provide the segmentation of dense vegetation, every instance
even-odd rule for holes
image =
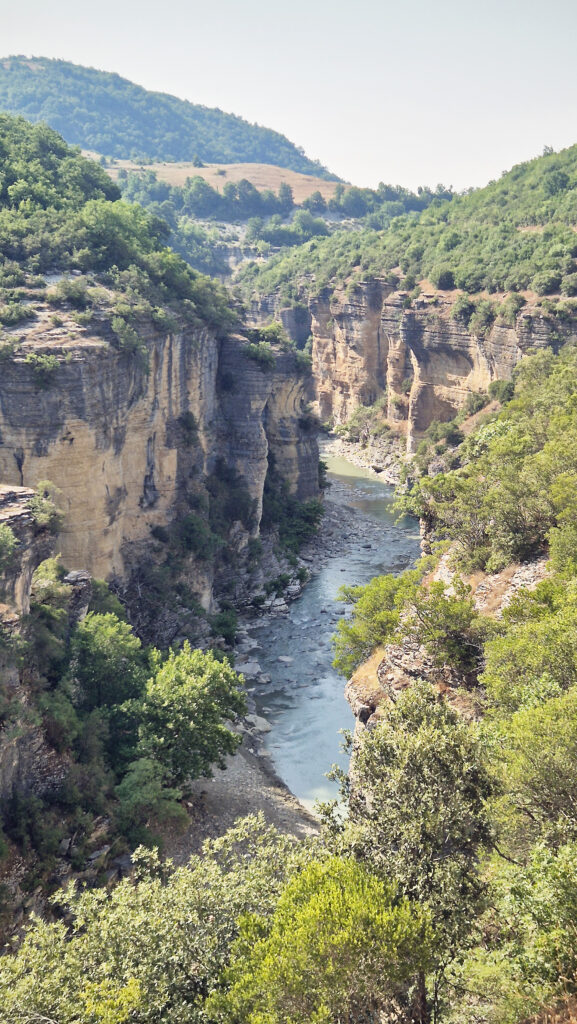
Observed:
[[[396,702],[361,746],[355,761],[355,783],[347,825],[336,824],[347,850],[350,842],[361,856],[374,856],[375,828],[386,849],[385,868],[396,877],[407,869],[411,848],[421,852],[427,886],[438,874],[435,849],[424,852],[437,833],[442,844],[460,821],[466,837],[462,851],[478,851],[468,864],[469,882],[445,879],[431,906],[441,912],[443,929],[450,923],[462,896],[463,930],[449,948],[462,951],[431,978],[430,996],[448,1020],[523,1021],[543,1003],[570,1000],[576,989],[577,949],[572,932],[577,856],[575,814],[575,698],[577,679],[575,476],[575,395],[577,391],[577,350],[571,342],[557,355],[549,350],[527,357],[516,368],[513,386],[495,386],[503,403],[500,413],[487,413],[477,430],[465,438],[453,423],[441,434],[433,428],[421,451],[423,473],[399,500],[400,508],[420,513],[443,552],[449,543],[453,571],[452,588],[427,576],[439,557],[435,554],[401,577],[378,577],[365,587],[345,588],[342,597],[352,605],[352,618],[341,622],[336,643],[337,665],[348,674],[380,644],[409,642],[426,653],[432,675],[462,683],[464,703],[481,715],[480,725],[453,722],[452,731],[461,752],[473,742],[465,764],[451,776],[439,734],[425,754],[432,735],[428,727],[420,738],[413,713],[423,699],[431,704],[423,722],[433,714],[448,723],[453,713],[433,698],[429,687],[421,683]],[[485,569],[491,572],[549,555],[549,576],[530,590],[519,590],[498,619],[475,607],[468,575]],[[431,477],[427,472],[426,447],[445,460],[445,471]],[[478,801],[469,811],[451,806],[462,797]],[[404,841],[396,818],[403,811]],[[478,828],[479,840],[468,846]],[[414,896],[413,881],[405,891]],[[451,908],[442,902],[450,894]]]
[[[34,574],[30,613],[18,634],[2,634],[2,661],[19,667],[29,679],[28,701],[24,707],[21,693],[2,686],[0,725],[4,745],[18,735],[24,721],[41,727],[50,747],[68,763],[65,779],[44,798],[17,790],[1,805],[0,858],[8,854],[7,838],[28,858],[28,872],[22,882],[26,890],[47,882],[63,838],[72,836],[70,855],[75,868],[84,865],[92,841],[93,822],[101,815],[107,815],[106,839],[119,851],[154,837],[160,825],[182,825],[187,819],[181,802],[192,778],[210,775],[214,764],[223,766],[226,755],[235,752],[241,739],[223,724],[246,710],[241,681],[225,659],[184,646],[177,652],[146,649],[125,619],[123,608],[103,583],[94,582],[88,615],[76,622],[70,609],[75,597],[58,559],[49,559]]]
[[[291,187],[282,183],[277,194],[269,190],[260,191],[246,179],[236,182],[226,182],[220,192],[198,175],[190,177],[182,188],[159,181],[155,171],[145,169],[128,172],[121,168],[118,174],[118,183],[124,198],[142,205],[156,216],[165,220],[171,229],[171,245],[196,269],[213,274],[226,274],[229,270],[225,257],[228,248],[236,243],[239,256],[269,255],[270,251],[298,246],[312,238],[326,236],[344,220],[374,227],[388,226],[393,218],[409,210],[423,210],[432,203],[447,201],[452,195],[440,185],[435,192],[420,188],[416,194],[405,189],[381,184],[377,190],[338,186],[334,196],[327,203],[319,191],[314,193],[296,207]],[[240,242],[237,233],[224,234],[198,221],[220,221],[235,225],[247,222],[246,233]]]
[[[333,805],[325,808],[323,834],[303,845],[247,820],[185,869],[173,870],[142,854],[137,880],[122,883],[111,893],[58,894],[72,914],[72,928],[36,921],[20,950],[0,963],[0,987],[7,1020],[28,1024],[39,1014],[68,1024],[144,1022],[158,1019],[216,1024],[353,1024],[382,1021],[383,1014],[399,1021],[518,1024],[546,1006],[564,1008],[576,994],[575,892],[577,883],[576,750],[577,619],[574,497],[574,397],[577,390],[577,348],[570,343],[558,354],[541,351],[520,363],[512,387],[497,386],[503,405],[465,439],[456,429],[429,443],[443,446],[453,468],[434,478],[423,475],[401,501],[424,512],[433,538],[452,544],[453,586],[429,578],[437,553],[400,577],[380,577],[365,587],[345,589],[353,617],[341,623],[337,645],[339,664],[347,673],[378,644],[406,641],[427,653],[430,677],[462,684],[459,712],[428,681],[418,681],[380,708],[378,722],[357,741],[353,782],[340,774],[349,816]],[[466,574],[495,558],[498,565],[550,551],[550,575],[532,590],[519,590],[499,619],[478,611]],[[138,711],[137,773],[128,748],[118,795],[142,793],[148,758],[181,779],[190,766],[156,740],[174,716],[162,719],[157,710]],[[71,700],[74,715],[104,714],[114,727],[106,689],[91,680],[102,664],[91,638],[94,628],[111,627],[111,616],[90,615],[71,644],[75,676],[83,686]],[[174,686],[176,654],[157,667],[135,705],[166,708],[164,685]],[[135,682],[127,672],[123,715]],[[66,670],[52,691],[66,697]],[[547,514],[533,510],[538,495]]]
[[[499,404],[466,437],[459,422],[432,424],[408,474],[398,508],[422,516],[434,552],[400,577],[386,576],[342,592],[353,613],[339,624],[335,663],[347,675],[381,644],[403,645],[427,676],[382,702],[371,728],[357,738],[352,778],[338,772],[347,806],[326,805],[320,838],[299,843],[248,819],[178,870],[143,849],[137,854],[135,876],[111,888],[55,893],[55,921],[33,920],[19,948],[0,959],[0,1022],[26,1024],[41,1020],[66,1024],[329,1024],[520,1024],[550,1010],[569,1022],[577,994],[577,654],[577,345],[571,341],[559,351],[538,351],[519,363],[512,382],[494,382],[490,396]],[[210,771],[238,742],[225,721],[244,710],[237,679],[227,661],[185,647],[165,654],[144,650],[107,587],[95,586],[89,615],[70,626],[70,589],[54,559],[37,570],[28,627],[18,642],[2,634],[2,654],[27,664],[37,699],[28,712],[37,715],[56,749],[70,752],[71,776],[51,805],[15,797],[4,809],[7,837],[50,861],[58,847],[63,802],[75,822],[78,861],[83,859],[82,840],[95,814],[112,818],[116,839],[147,841],[158,822],[182,818],[180,799],[189,779]],[[482,191],[398,220],[379,240],[409,279],[444,267],[435,284],[452,287],[467,260],[485,253],[483,288],[523,288],[540,274],[562,267],[561,287],[568,295],[574,270],[571,154],[544,156]],[[254,511],[241,480],[222,462],[207,482],[206,517],[194,506],[166,545],[207,551],[222,539],[230,506],[248,523]],[[42,212],[74,218],[93,202],[101,209],[132,209],[93,191],[104,187],[97,171],[68,211],[40,147],[47,129],[29,137],[46,180],[41,192],[53,197],[16,208],[7,188],[2,215],[22,227],[21,247],[34,222],[17,221]],[[497,617],[476,607],[473,588],[499,571],[548,558],[547,574],[530,589],[518,589]],[[314,527],[320,509],[292,507],[270,461],[264,508],[289,550]],[[267,374],[274,362],[275,325],[251,336],[245,352]],[[136,269],[146,273],[160,239],[149,240],[150,219],[141,211],[129,215],[140,232]],[[32,511],[39,527],[56,526],[59,514],[46,484],[35,498]],[[342,234],[317,244],[343,257],[322,272],[341,273],[352,250]],[[0,710],[3,729],[18,731],[20,711],[6,694]],[[480,322],[488,309],[464,296],[455,315]],[[0,529],[0,566],[10,566],[15,537]],[[511,241],[527,237],[534,246],[527,266],[518,262]],[[66,283],[64,298],[81,303],[90,285]],[[108,273],[110,233],[105,231],[97,256]],[[34,236],[32,262],[55,243]],[[517,230],[551,214],[544,233]],[[443,554],[452,580],[431,576]],[[131,233],[113,232],[121,255]],[[441,237],[452,230],[459,239],[439,250]],[[422,253],[399,243],[421,238]],[[200,280],[177,261],[185,282]],[[481,411],[482,401],[471,400],[468,412]],[[430,476],[434,457],[442,471]]]
[[[277,132],[248,122],[237,116],[188,102],[169,95],[149,91],[122,78],[118,75],[76,65],[65,61],[40,58],[11,57],[0,61],[0,109],[35,122],[45,122],[62,134],[69,143],[113,157],[170,161],[192,161],[196,158],[204,161],[220,163],[247,162],[267,163],[326,178],[332,177],[322,165],[307,158],[303,151]]]
[[[577,293],[577,243],[573,227],[577,222],[577,146],[557,153],[547,151],[542,157],[520,164],[484,188],[454,197],[450,203],[432,202],[422,213],[412,212],[394,218],[384,231],[370,230],[333,234],[330,239],[310,241],[294,252],[274,258],[265,268],[249,267],[243,274],[245,289],[256,288],[261,294],[281,290],[287,298],[297,298],[304,291],[319,292],[325,285],[382,276],[409,290],[425,277],[438,289],[460,288],[469,293],[532,290],[541,296],[560,292],[568,297]]]
[[[135,206],[121,201],[118,190],[98,166],[67,146],[58,134],[44,125],[33,126],[22,119],[0,115],[0,153],[3,161],[0,188],[0,302],[1,322],[9,326],[33,315],[33,308],[22,307],[21,301],[46,298],[45,273],[59,271],[89,272],[89,277],[69,284],[63,281],[57,299],[70,301],[89,316],[92,309],[106,308],[120,343],[132,348],[138,343],[130,322],[144,316],[164,324],[171,311],[193,323],[206,323],[221,331],[236,322],[226,295],[215,283],[191,270],[178,255],[165,248],[166,224]],[[96,288],[97,283],[105,286],[106,291]]]

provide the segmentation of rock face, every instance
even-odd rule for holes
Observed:
[[[387,389],[388,398],[387,418],[407,440],[408,452],[434,419],[446,421],[454,417],[471,392],[485,392],[493,379],[509,379],[516,363],[529,349],[554,345],[577,332],[576,323],[564,325],[564,337],[560,340],[559,323],[547,320],[542,310],[528,303],[517,316],[514,327],[496,321],[484,335],[472,334],[464,323],[450,316],[456,293],[425,292],[413,300],[377,278],[346,289],[327,290],[309,301],[311,324],[314,390],[317,412],[323,422],[344,423],[359,405],[370,405]],[[291,334],[293,318],[269,296],[251,308],[254,322],[277,317]]]
[[[376,649],[369,659],[358,667],[346,684],[345,695],[357,720],[356,730],[358,735],[364,728],[374,726],[385,709],[419,678],[428,680],[451,706],[467,719],[479,717],[479,695],[474,693],[476,682],[472,682],[472,696],[467,693],[468,680],[463,674],[448,665],[438,666],[424,648],[414,640],[406,639]],[[477,573],[466,581],[471,585],[475,607],[480,613],[499,618],[521,587],[532,591],[548,574],[548,562],[545,557],[526,563],[514,563],[497,574]],[[449,567],[450,558],[448,552],[441,559],[433,574],[433,579],[442,580],[451,592],[452,571]]]
[[[25,338],[16,357],[3,365],[0,386],[0,482],[29,489],[48,479],[60,490],[64,520],[57,547],[68,570],[87,570],[96,577],[122,579],[136,557],[149,557],[151,529],[168,525],[182,514],[191,491],[202,492],[203,482],[220,459],[241,477],[255,504],[254,526],[237,539],[241,545],[258,532],[265,479],[271,454],[290,491],[303,500],[318,494],[316,441],[300,423],[305,401],[304,384],[291,353],[278,353],[274,368],[262,367],[246,355],[246,341],[237,335],[220,340],[207,330],[187,328],[167,335],[145,326],[139,333],[146,345],[148,367],[138,353],[123,353],[102,337],[86,335],[54,348],[38,328]],[[29,353],[56,352],[59,366],[40,382]],[[210,571],[199,583],[207,607],[212,601]]]
[[[28,613],[30,605],[30,590],[33,572],[41,562],[52,554],[53,539],[47,531],[37,528],[29,504],[35,492],[29,488],[0,485],[0,523],[11,529],[17,542],[15,551],[4,570],[1,579],[0,599],[7,604],[0,606],[0,614],[7,615],[9,621],[14,614],[18,616]]]

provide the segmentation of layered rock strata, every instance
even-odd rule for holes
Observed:
[[[406,434],[409,453],[433,420],[447,421],[455,416],[471,392],[485,392],[493,379],[509,379],[518,360],[530,349],[556,345],[577,333],[577,323],[566,322],[562,325],[545,315],[543,309],[527,302],[511,326],[497,319],[487,332],[476,334],[452,314],[456,293],[425,291],[412,300],[407,292],[396,291],[384,281],[375,279],[342,289],[329,289],[309,300],[315,405],[322,422],[345,423],[358,406],[369,406],[386,390],[388,419],[400,434]],[[272,296],[252,305],[253,323],[273,318],[281,320],[290,334],[293,328],[292,310],[281,308]]]
[[[252,497],[255,510],[251,529],[238,528],[236,542],[242,547],[259,529],[264,484],[271,454],[290,491],[303,500],[318,495],[318,456],[315,439],[301,423],[305,402],[304,384],[291,354],[278,352],[274,367],[263,367],[247,356],[246,340],[237,335],[218,340],[209,330],[185,328],[166,335],[149,325],[141,325],[139,332],[146,353],[125,353],[100,334],[85,332],[70,339],[41,322],[22,336],[15,357],[4,363],[0,388],[0,481],[12,487],[33,488],[46,479],[57,487],[64,517],[57,547],[68,570],[84,569],[101,579],[124,578],[136,557],[150,558],[151,529],[169,525],[190,509],[190,492],[203,492],[204,482],[219,460],[235,471]],[[207,608],[213,599],[210,564],[198,567],[198,589]],[[39,361],[48,355],[53,361],[47,370]]]

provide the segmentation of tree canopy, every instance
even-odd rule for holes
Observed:
[[[327,178],[332,177],[322,165],[307,158],[303,151],[281,134],[219,110],[191,103],[166,94],[149,91],[117,75],[55,59],[14,56],[1,61],[0,68],[0,109],[23,116],[34,122],[45,122],[62,134],[68,142],[107,156],[168,161],[204,161],[221,163],[248,162],[268,163]]]

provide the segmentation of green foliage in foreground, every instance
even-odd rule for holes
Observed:
[[[437,942],[433,955],[437,986],[451,957],[472,941],[471,918],[483,908],[485,888],[478,872],[479,854],[492,846],[493,830],[486,806],[494,788],[483,747],[475,729],[468,725],[437,695],[429,684],[419,681],[385,709],[381,719],[372,731],[364,733],[355,753],[354,784],[347,821],[332,823],[341,848],[350,851],[384,878],[394,880],[403,895],[430,909]],[[350,791],[345,778],[345,795]]]
[[[69,906],[74,919],[70,929],[62,922],[49,923],[36,919],[17,955],[0,958],[0,1024],[31,1024],[43,1017],[64,1024],[177,1024],[198,1024],[208,1021],[203,1009],[204,1000],[216,986],[238,932],[238,917],[247,913],[270,914],[287,880],[300,871],[313,854],[309,842],[298,843],[267,826],[262,818],[250,818],[238,823],[224,838],[208,844],[203,856],[193,856],[187,866],[172,871],[169,865],[161,865],[157,855],[141,850],[136,856],[138,882],[124,880],[110,890],[58,893],[57,902]]]
[[[269,163],[328,178],[330,173],[316,161],[309,160],[301,149],[277,132],[248,122],[237,116],[188,102],[166,94],[149,91],[117,75],[59,60],[37,57],[32,60],[15,56],[2,61],[0,68],[0,108],[15,114],[19,114],[34,122],[44,121],[60,132],[70,143],[114,157],[170,161],[247,162]]]
[[[209,1017],[214,1013],[219,1020],[263,1024],[330,1024],[334,1021],[378,1021],[386,1010],[396,1010],[419,973],[427,969],[433,940],[427,911],[397,896],[395,888],[372,876],[363,866],[352,860],[332,858],[310,864],[285,887],[270,921],[260,915],[241,918],[240,935],[232,950],[232,964],[225,976],[230,988],[225,995],[212,997],[207,1006]]]
[[[51,798],[51,805],[62,809],[55,837],[55,848],[67,827],[77,828],[78,845],[89,830],[91,816],[107,812],[113,819],[112,831],[134,842],[149,841],[163,820],[181,824],[186,817],[180,803],[193,777],[210,777],[214,764],[224,767],[225,757],[237,749],[241,738],[226,725],[246,710],[241,679],[226,660],[218,660],[211,652],[193,651],[188,643],[164,656],[154,649],[146,651],[130,626],[112,610],[91,611],[71,629],[69,616],[72,588],[63,581],[63,570],[56,558],[43,563],[35,573],[30,615],[26,624],[27,664],[35,679],[34,713],[41,720],[48,742],[71,761],[68,777]],[[8,834],[16,843],[29,843],[40,855],[43,869],[50,868],[55,849],[47,850],[40,827],[36,840],[17,809],[8,810]],[[1,713],[8,727],[26,713],[21,705],[13,706],[8,692],[2,695]],[[97,588],[97,606],[114,609],[118,603]],[[39,822],[53,820],[48,804],[35,812]]]

